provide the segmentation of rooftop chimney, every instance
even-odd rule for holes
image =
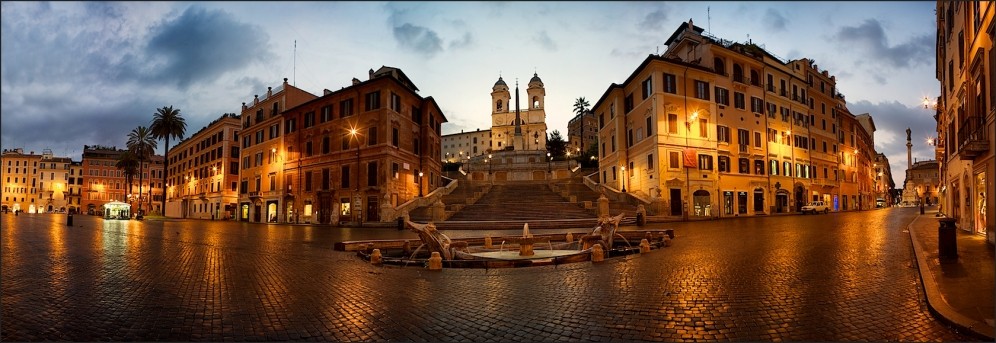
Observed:
[[[323,95],[328,95],[332,93],[332,91],[328,89],[324,89]]]
[[[352,84],[355,85],[360,83],[361,81],[358,79],[354,77],[352,80]]]
[[[373,69],[369,69],[368,73],[369,77],[369,79],[372,79],[374,74],[374,70]]]

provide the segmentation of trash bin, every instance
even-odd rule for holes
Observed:
[[[944,259],[957,259],[957,252],[956,229],[955,227],[956,219],[950,218],[939,218],[938,237],[938,250],[939,258]]]
[[[397,230],[402,231],[400,230],[404,230],[404,225],[405,225],[403,216],[402,218],[400,215],[397,219]]]
[[[636,222],[638,226],[643,226],[646,224],[646,220],[643,212],[637,212],[636,215]]]

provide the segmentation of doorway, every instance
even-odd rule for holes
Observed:
[[[712,216],[711,210],[711,204],[710,193],[705,190],[698,190],[693,193],[694,215],[697,216]]]
[[[380,221],[379,215],[378,204],[378,196],[368,196],[366,210],[367,215],[366,222],[376,222]]]
[[[754,189],[754,210],[755,214],[762,213],[764,212],[764,192],[761,188]]]
[[[678,216],[682,215],[682,197],[680,189],[670,189],[670,214],[673,216]]]

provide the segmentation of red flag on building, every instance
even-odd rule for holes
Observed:
[[[689,148],[683,149],[684,161],[684,166],[690,168],[697,168],[697,154],[695,149]]]

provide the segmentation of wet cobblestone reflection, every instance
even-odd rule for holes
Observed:
[[[930,316],[920,293],[906,226],[915,215],[915,209],[890,209],[876,211],[810,216],[791,216],[652,225],[654,229],[675,228],[677,237],[672,247],[641,256],[613,259],[598,265],[587,263],[519,269],[426,271],[419,268],[373,267],[349,253],[332,251],[334,241],[415,237],[413,233],[381,228],[340,228],[197,221],[109,221],[87,216],[75,216],[74,227],[65,227],[65,215],[0,215],[2,259],[2,341],[99,340],[239,341],[306,340],[335,341],[438,341],[776,340],[971,341]],[[453,236],[485,234],[480,232],[447,232]]]

